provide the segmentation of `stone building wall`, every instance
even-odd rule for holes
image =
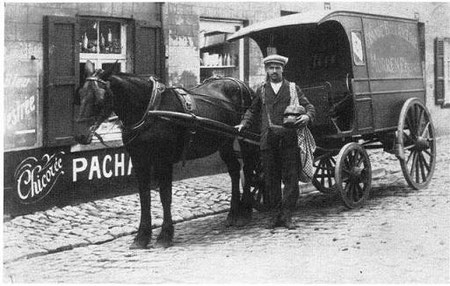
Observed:
[[[344,10],[408,18],[417,18],[425,24],[425,42],[426,59],[425,66],[427,101],[427,106],[431,113],[437,130],[437,135],[450,134],[450,109],[435,105],[434,94],[435,77],[434,72],[435,65],[434,44],[435,37],[450,37],[450,4],[445,2],[303,2],[232,2],[227,5],[215,1],[210,2],[169,2],[164,4],[163,21],[166,25],[166,68],[168,75],[168,83],[188,87],[198,84],[200,67],[199,52],[198,25],[200,17],[206,17],[244,20],[248,25],[280,16],[281,11],[304,13],[303,12],[327,10],[331,11]],[[262,53],[251,39],[248,53],[249,61],[248,82],[253,89],[264,79],[264,70],[261,63]],[[450,102],[450,98],[446,99]]]

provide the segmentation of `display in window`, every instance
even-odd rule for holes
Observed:
[[[121,41],[121,24],[115,22],[103,21],[83,20],[81,24],[81,39],[80,44],[82,53],[89,53],[112,54],[122,54]]]

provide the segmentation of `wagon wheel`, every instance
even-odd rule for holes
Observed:
[[[312,183],[316,189],[323,193],[328,194],[333,194],[336,192],[335,185],[335,171],[336,161],[333,157],[331,153],[323,155],[314,162],[315,169],[316,167],[315,172],[312,181]]]
[[[263,170],[262,163],[259,161],[252,175],[252,178],[250,183],[252,198],[252,202],[253,208],[260,212],[267,211],[268,209],[267,205],[265,205],[264,195],[265,185],[264,174]]]
[[[416,98],[412,98],[407,100],[403,106],[400,114],[398,127],[396,136],[397,142],[397,157],[400,162],[403,174],[409,186],[417,190],[426,187],[431,180],[435,168],[436,160],[436,150],[435,131],[432,123],[430,114],[426,107]]]
[[[245,172],[241,171],[241,183],[244,188],[250,188],[251,197],[252,201],[252,207],[258,211],[262,212],[268,210],[268,208],[265,204],[264,195],[264,176],[262,164],[259,160],[249,176],[248,185],[245,179],[244,173]]]
[[[368,198],[371,188],[372,172],[369,157],[365,149],[359,144],[353,142],[345,145],[338,154],[335,171],[336,188],[340,193],[345,206],[349,208],[354,208],[362,206]]]

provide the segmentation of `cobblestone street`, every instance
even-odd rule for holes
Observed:
[[[438,157],[434,176],[428,188],[416,191],[407,186],[396,158],[381,152],[370,152],[375,177],[371,197],[361,209],[348,210],[342,204],[339,197],[321,194],[308,185],[303,189],[294,218],[297,229],[267,229],[271,214],[254,212],[252,223],[245,227],[225,227],[226,211],[229,207],[230,187],[228,175],[223,174],[174,182],[173,214],[176,222],[174,246],[167,249],[128,250],[138,223],[139,207],[137,195],[124,196],[17,217],[4,223],[3,283],[274,283],[450,283],[450,226],[448,220],[450,209],[448,192],[450,185],[450,137],[438,138]],[[152,209],[155,228],[153,238],[159,233],[161,210],[158,194],[152,193]]]

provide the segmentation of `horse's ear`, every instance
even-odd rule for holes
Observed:
[[[94,64],[90,61],[88,60],[85,65],[85,76],[87,77],[91,76],[94,72],[95,71],[94,66]]]
[[[120,71],[120,67],[117,59],[116,61],[112,67],[111,67],[107,70],[102,73],[100,77],[102,78],[100,79],[106,80],[114,73]]]

